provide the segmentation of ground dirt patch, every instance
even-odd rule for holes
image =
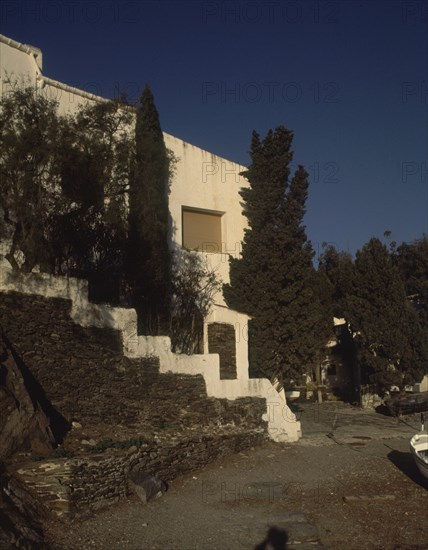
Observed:
[[[415,467],[408,446],[411,435],[419,430],[418,417],[408,417],[398,420],[338,403],[301,405],[296,412],[302,423],[303,439],[298,444],[266,444],[213,463],[203,470],[174,480],[163,497],[145,506],[132,497],[94,515],[87,520],[69,524],[52,522],[47,525],[47,536],[54,548],[60,550],[75,550],[84,548],[123,550],[169,549],[240,550],[328,548],[334,550],[427,550],[428,500],[428,486]],[[357,441],[363,444],[356,447],[350,443]]]

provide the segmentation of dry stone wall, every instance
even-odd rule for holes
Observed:
[[[208,347],[209,353],[218,353],[220,358],[220,379],[236,379],[237,375],[235,338],[235,329],[233,325],[226,323],[210,323],[208,326]]]
[[[32,492],[25,483],[3,471],[0,465],[0,549],[11,549],[9,550],[20,548],[27,550],[52,550],[45,545],[44,540],[42,522],[48,515],[48,510]]]
[[[245,431],[233,429],[227,431],[218,429],[216,433],[204,433],[187,437],[170,437],[139,446],[133,446],[126,450],[108,449],[102,454],[84,455],[69,459],[58,459],[28,464],[18,470],[18,474],[35,493],[39,494],[46,507],[62,518],[69,519],[78,516],[83,516],[129,495],[132,490],[129,481],[129,472],[136,467],[167,482],[180,475],[202,468],[216,459],[262,443],[266,437],[264,429]]]
[[[120,332],[109,328],[83,327],[73,322],[70,316],[70,300],[9,292],[0,294],[0,323],[15,351],[42,387],[51,403],[68,422],[78,421],[86,431],[85,435],[123,439],[136,432],[173,428],[179,431],[186,428],[212,425],[245,425],[246,430],[266,425],[261,419],[264,409],[263,399],[253,398],[243,398],[232,401],[207,397],[205,382],[202,376],[168,373],[160,374],[158,360],[154,358],[128,358],[123,355]]]
[[[177,375],[202,375],[208,396],[217,399],[225,399],[234,401],[247,397],[264,400],[266,405],[264,418],[268,423],[269,437],[275,441],[288,442],[297,441],[301,435],[300,424],[287,405],[284,392],[279,392],[266,378],[250,379],[248,375],[248,357],[241,340],[241,335],[237,334],[235,351],[237,376],[235,379],[221,379],[219,354],[209,354],[188,356],[171,353],[170,338],[164,337],[137,336],[137,323],[135,310],[127,308],[116,308],[106,305],[88,303],[87,283],[83,280],[55,276],[42,273],[25,274],[14,272],[0,256],[0,292],[39,296],[71,301],[70,317],[77,326],[77,331],[90,327],[95,332],[102,328],[105,335],[108,330],[122,341],[122,350],[125,357],[143,361],[155,357],[159,359],[160,374],[169,373]],[[235,326],[233,322],[235,313],[223,308],[214,308],[213,314],[208,323],[225,323]],[[52,338],[59,338],[58,334],[54,331]]]
[[[71,485],[73,489],[70,498],[70,515],[76,515],[81,510],[93,510],[106,505],[107,501],[113,502],[130,492],[128,481],[128,475],[131,468],[139,467],[148,473],[168,482],[180,475],[202,468],[216,459],[252,446],[261,444],[265,437],[263,430],[247,432],[235,432],[199,435],[189,438],[179,438],[148,445],[138,448],[132,448],[126,453],[121,456],[113,455],[82,459],[76,462],[74,467],[79,471],[79,475],[72,478]]]

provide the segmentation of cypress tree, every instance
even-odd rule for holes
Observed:
[[[146,86],[140,99],[140,107],[137,112],[135,133],[136,147],[135,164],[129,192],[129,248],[127,269],[132,302],[137,311],[139,320],[139,331],[148,334],[167,334],[170,293],[170,256],[168,244],[169,224],[168,192],[169,162],[157,111],[151,90]]]
[[[308,188],[308,175],[302,166],[298,167],[290,182],[290,165],[293,155],[291,148],[293,133],[280,125],[274,131],[270,130],[262,143],[257,133],[253,133],[250,154],[252,162],[247,171],[242,174],[249,180],[249,187],[242,189],[240,193],[244,201],[243,211],[248,220],[248,227],[245,231],[241,258],[230,258],[230,284],[224,286],[225,299],[230,307],[246,313],[252,317],[249,328],[250,367],[253,374],[262,374],[283,384],[297,379],[304,373],[309,373],[319,357],[320,343],[320,323],[324,322],[324,313],[316,292],[317,282],[312,260],[314,254],[303,224]]]

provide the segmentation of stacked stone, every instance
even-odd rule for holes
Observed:
[[[168,482],[181,475],[203,468],[214,460],[260,444],[265,440],[265,432],[261,429],[248,432],[231,431],[214,434],[203,434],[189,438],[183,436],[132,447],[127,450],[111,449],[102,454],[81,456],[77,458],[52,460],[29,464],[18,471],[20,478],[37,493],[47,507],[60,517],[69,519],[79,515],[85,515],[102,507],[109,505],[130,494],[132,490],[129,481],[129,475],[132,470],[139,469],[164,481]]]
[[[245,398],[232,401],[207,397],[204,377],[172,373],[160,374],[158,358],[129,359],[123,355],[120,332],[107,328],[81,327],[70,319],[70,300],[12,293],[0,293],[0,323],[17,353],[40,384],[50,402],[69,422],[78,421],[94,436],[109,431],[113,433],[115,427],[120,427],[119,434],[143,426],[147,431],[172,428],[178,430],[193,426],[222,425],[246,425],[248,429],[260,427],[265,404],[263,399]]]
[[[236,366],[236,353],[235,330],[233,325],[224,323],[212,323],[208,325],[208,335],[209,353],[218,353],[220,357],[220,379],[236,379],[237,375]]]

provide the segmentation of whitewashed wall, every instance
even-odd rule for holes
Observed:
[[[428,375],[425,375],[421,382],[414,385],[413,387],[413,391],[418,392],[428,392]]]
[[[182,246],[182,207],[186,206],[204,210],[223,212],[222,221],[222,253],[212,253],[206,254],[209,263],[216,271],[223,282],[229,282],[229,254],[235,257],[240,255],[242,241],[247,219],[243,216],[240,201],[239,189],[248,185],[247,181],[239,175],[244,167],[222,158],[183,141],[168,134],[164,134],[166,146],[179,158],[176,173],[171,186],[170,201],[170,210],[173,223],[173,238],[177,245]],[[221,295],[217,301],[224,304]]]

